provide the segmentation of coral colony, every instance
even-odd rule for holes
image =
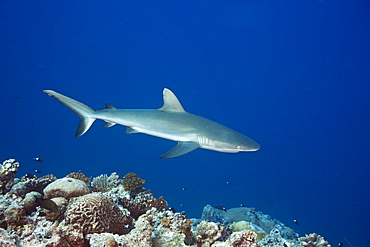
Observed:
[[[144,188],[145,182],[134,173],[129,173],[122,178],[114,172],[109,176],[105,174],[96,177],[91,180],[81,173],[72,173],[63,178],[57,179],[53,174],[38,178],[34,176],[25,176],[21,178],[14,178],[20,165],[13,158],[3,162],[0,166],[0,246],[10,246],[82,247],[88,246],[97,247],[103,246],[112,247],[152,246],[164,247],[168,246],[219,247],[281,247],[289,247],[293,246],[302,247],[330,247],[329,243],[322,237],[314,233],[299,238],[297,233],[280,222],[251,208],[243,207],[226,210],[214,208],[209,205],[205,206],[201,219],[188,219],[185,213],[173,212],[163,197],[155,198],[153,192]]]

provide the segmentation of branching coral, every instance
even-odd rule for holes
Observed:
[[[132,173],[129,173],[124,176],[123,185],[126,190],[132,192],[140,192],[138,191],[142,190],[142,186],[146,183],[144,179],[139,178],[136,174],[131,172]]]
[[[65,177],[71,178],[78,179],[84,182],[89,186],[90,184],[90,178],[86,177],[83,173],[75,172],[69,174]]]
[[[312,234],[306,234],[305,237],[300,237],[299,239],[303,246],[306,247],[331,247],[331,245],[321,236],[315,233],[310,233]]]
[[[84,234],[93,233],[98,233],[109,232],[121,234],[126,232],[128,230],[123,226],[131,224],[132,220],[128,213],[124,214],[119,207],[115,204],[106,196],[100,193],[92,193],[77,198],[71,203],[68,206],[67,210],[65,214],[65,219],[67,224],[77,224],[81,226],[83,230]]]
[[[119,176],[117,173],[113,172],[108,178],[108,175],[107,174],[103,174],[97,177],[93,178],[91,185],[93,188],[94,186],[94,190],[98,192],[106,192],[116,187],[122,182],[119,178]]]
[[[165,209],[169,206],[167,202],[162,196],[156,199],[152,191],[148,190],[148,191],[138,193],[135,197],[135,198],[130,197],[128,198],[126,197],[122,198],[122,197],[118,199],[118,203],[123,206],[123,207],[128,209],[132,217],[136,219],[141,215],[145,213],[148,210],[154,207],[160,211]]]

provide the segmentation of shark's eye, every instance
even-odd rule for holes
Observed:
[[[243,148],[239,145],[237,145],[237,149],[240,150]]]

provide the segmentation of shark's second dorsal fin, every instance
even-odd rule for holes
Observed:
[[[166,88],[164,88],[163,93],[163,99],[164,103],[162,107],[157,110],[166,111],[170,111],[185,112],[185,111],[175,94],[170,90]]]
[[[106,103],[105,105],[107,106],[103,109],[117,109],[115,107],[110,104]]]

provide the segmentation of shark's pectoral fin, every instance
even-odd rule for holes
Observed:
[[[141,133],[139,131],[131,127],[127,126],[126,129],[126,133],[128,134]]]
[[[183,155],[192,151],[200,147],[198,143],[194,142],[178,142],[178,144],[172,149],[166,153],[159,157],[163,159],[164,159],[177,157]]]

